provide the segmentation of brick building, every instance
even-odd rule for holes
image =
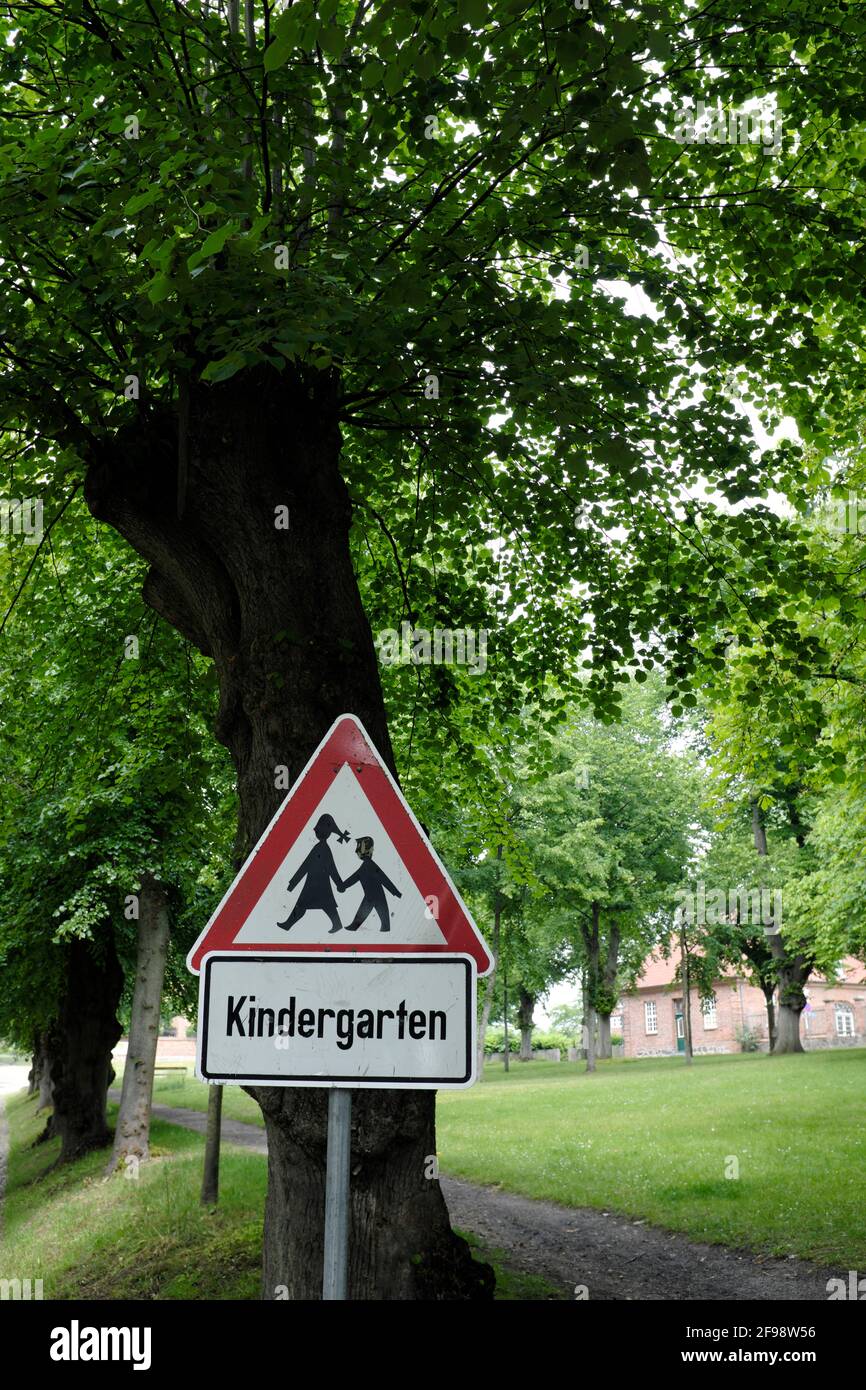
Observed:
[[[622,997],[611,1020],[611,1032],[622,1037],[624,1057],[666,1056],[684,1050],[683,986],[673,984],[680,954],[666,960],[654,952],[645,962],[637,986]],[[767,1014],[763,992],[748,981],[747,975],[728,970],[716,983],[713,1000],[702,1005],[696,990],[690,991],[693,1053],[727,1053],[741,1051],[744,1035],[752,1034],[761,1050],[769,1050]],[[843,960],[835,981],[813,974],[806,985],[807,1007],[801,1017],[801,1038],[806,1049],[866,1045],[866,966],[850,957]]]

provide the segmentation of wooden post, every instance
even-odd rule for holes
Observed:
[[[222,1097],[223,1091],[222,1085],[214,1084],[209,1087],[207,1118],[206,1140],[201,1197],[201,1205],[214,1206],[218,1203]]]

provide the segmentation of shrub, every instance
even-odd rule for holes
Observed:
[[[555,1030],[544,1032],[534,1030],[532,1036],[532,1046],[534,1050],[553,1049],[558,1047],[564,1054],[569,1047],[573,1047],[575,1043],[567,1033]]]
[[[485,1056],[504,1051],[504,1029],[500,1026],[492,1026],[487,1029],[484,1048]],[[518,1052],[520,1044],[520,1032],[509,1027],[509,1054]]]

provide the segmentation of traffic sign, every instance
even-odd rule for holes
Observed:
[[[468,955],[302,954],[208,954],[201,964],[197,1075],[211,1083],[389,1089],[407,1087],[414,1089],[460,1088],[475,1080],[475,962]]]
[[[490,953],[452,881],[359,720],[349,713],[337,719],[300,775],[189,954],[188,965],[197,974],[207,953],[311,952],[322,955],[469,954],[481,976],[488,974],[492,963]]]

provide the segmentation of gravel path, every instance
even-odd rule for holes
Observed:
[[[456,1179],[440,1179],[454,1225],[479,1237],[487,1247],[503,1252],[507,1264],[517,1270],[542,1277],[565,1297],[574,1298],[576,1286],[585,1286],[588,1298],[597,1301],[638,1300],[827,1301],[827,1278],[847,1272],[820,1268],[804,1260],[762,1258],[722,1246],[699,1244],[685,1236],[622,1217],[590,1209],[565,1208],[551,1202],[530,1199]],[[222,1140],[263,1154],[267,1152],[265,1131],[257,1126],[223,1119]],[[155,1104],[152,1111],[157,1118],[203,1133],[207,1122],[205,1113]]]
[[[2,1065],[0,1069],[0,1250],[2,1246],[4,1217],[4,1205],[9,1141],[8,1124],[5,1112],[5,1095],[19,1090],[27,1084],[28,1066]]]
[[[9,1140],[8,1131],[8,1125],[5,1112],[5,1097],[0,1092],[0,1249],[2,1247],[4,1224],[4,1204]]]

